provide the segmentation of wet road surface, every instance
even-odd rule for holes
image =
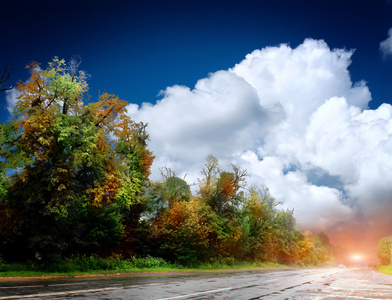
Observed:
[[[330,268],[326,269],[287,269],[222,272],[166,274],[135,274],[126,276],[122,275],[118,276],[69,279],[14,280],[4,279],[0,280],[0,300],[7,299],[71,299],[75,300],[82,299],[86,300],[95,299],[153,299],[157,300],[184,299],[296,299],[392,299],[392,276],[386,275],[370,269],[347,269]]]

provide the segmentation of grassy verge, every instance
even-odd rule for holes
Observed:
[[[102,275],[150,272],[177,272],[192,271],[237,270],[268,268],[288,268],[288,266],[272,263],[265,263],[259,262],[255,263],[245,262],[240,262],[232,260],[219,260],[211,263],[188,267],[170,263],[160,258],[149,257],[143,258],[134,258],[125,260],[112,258],[106,259],[94,256],[79,256],[71,258],[60,258],[53,260],[49,263],[38,264],[34,263],[19,264],[15,263],[10,264],[0,261],[0,277],[46,277]]]
[[[386,266],[382,266],[379,268],[379,272],[380,271],[389,275],[392,275],[392,266],[390,265]]]

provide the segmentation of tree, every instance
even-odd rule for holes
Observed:
[[[112,94],[104,93],[100,95],[98,101],[85,105],[85,98],[88,88],[86,81],[87,75],[77,69],[78,63],[73,62],[67,65],[64,60],[54,59],[46,69],[39,69],[37,63],[32,63],[27,67],[31,72],[30,81],[23,83],[19,83],[17,88],[20,93],[11,121],[0,126],[0,153],[3,169],[7,169],[13,174],[7,200],[10,207],[22,215],[23,223],[21,233],[26,239],[26,245],[32,253],[69,253],[75,251],[95,251],[100,248],[118,244],[124,232],[122,221],[127,218],[126,213],[141,202],[153,159],[152,153],[146,148],[148,137],[145,131],[146,125],[134,122],[127,116],[125,107],[127,102]]]
[[[123,221],[125,233],[125,237],[122,247],[122,254],[129,255],[150,255],[157,252],[154,248],[161,247],[156,245],[164,242],[162,237],[150,228],[161,221],[163,215],[179,201],[189,201],[191,194],[189,185],[182,179],[175,176],[175,172],[168,168],[164,167],[161,170],[163,181],[159,182],[154,182],[147,184],[143,184],[144,192],[137,205],[133,205],[131,209],[126,212],[125,217]],[[129,249],[134,249],[135,251],[130,252]]]
[[[204,179],[199,180],[199,189],[198,193],[202,198],[206,200],[208,205],[219,215],[229,214],[234,212],[238,206],[243,200],[243,192],[240,190],[246,187],[246,177],[249,175],[246,170],[241,170],[234,165],[231,165],[233,172],[220,171],[218,164],[218,160],[211,155],[207,157],[207,161],[204,168],[201,173],[204,175]]]
[[[157,250],[157,254],[167,259],[178,262],[184,265],[195,265],[201,262],[209,261],[214,255],[213,248],[211,242],[211,234],[213,230],[212,226],[213,220],[213,213],[210,208],[205,205],[199,198],[193,197],[188,202],[180,199],[173,202],[171,206],[165,210],[161,211],[153,221],[151,229],[151,236],[154,241],[154,244]]]
[[[235,257],[239,258],[242,256],[241,247],[243,241],[242,232],[240,221],[240,208],[244,200],[244,189],[246,185],[246,178],[249,174],[244,170],[240,170],[237,166],[231,165],[233,172],[220,171],[218,160],[210,154],[207,158],[205,166],[201,173],[205,176],[199,180],[199,187],[198,194],[201,200],[213,213],[212,226],[213,230],[210,235],[211,241],[216,255],[224,257]]]
[[[392,239],[392,235],[390,236],[384,237],[379,240],[378,246],[376,252],[381,265],[389,265],[391,262],[391,257]]]
[[[201,172],[204,177],[202,180],[199,180],[199,191],[198,193],[203,197],[204,197],[208,196],[217,180],[217,175],[220,173],[218,161],[213,155],[209,155],[206,160],[204,167]]]
[[[0,174],[0,236],[0,254],[9,251],[5,249],[10,247],[17,232],[21,225],[22,221],[19,214],[14,210],[10,207],[6,201],[9,190],[10,185],[10,181],[7,175],[4,170]]]
[[[332,260],[332,248],[331,250],[332,245],[330,243],[328,235],[323,232],[322,232],[315,234],[314,243],[315,248],[314,251],[317,258],[317,262],[320,263],[324,263],[329,261]]]
[[[315,252],[314,238],[315,238],[313,233],[309,230],[305,230],[302,235],[302,237],[299,243],[297,251],[298,262],[300,263],[313,265],[318,263],[317,258]]]
[[[243,225],[247,243],[246,257],[252,260],[277,261],[278,252],[278,248],[280,241],[279,233],[280,229],[277,222],[276,222],[278,211],[276,207],[281,203],[275,200],[269,192],[268,188],[263,186],[259,188],[252,186],[242,211],[242,218],[241,222]]]

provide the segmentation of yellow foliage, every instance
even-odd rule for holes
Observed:
[[[91,111],[95,118],[95,124],[102,126],[113,126],[115,120],[119,114],[123,114],[126,110],[125,107],[127,102],[119,99],[119,97],[113,94],[104,93],[99,96],[99,101],[90,105],[92,109]]]
[[[116,174],[115,169],[114,161],[109,158],[105,164],[105,168],[106,172],[105,175],[105,179],[101,181],[97,181],[95,186],[87,191],[90,199],[90,202],[93,206],[100,207],[104,206],[114,201],[121,186],[121,181],[120,177]]]
[[[221,178],[220,183],[220,190],[222,194],[225,198],[234,197],[237,191],[237,188],[233,181],[233,179],[230,173],[223,173],[223,178]]]
[[[175,201],[177,202],[174,202],[171,208],[168,212],[166,216],[167,220],[167,224],[171,227],[168,227],[174,229],[179,229],[184,223],[186,216],[186,208],[184,202],[180,201]]]
[[[152,155],[152,152],[145,150],[143,152],[141,160],[142,164],[142,172],[148,176],[151,174],[150,168],[152,164],[155,157],[155,156]]]
[[[249,208],[250,210],[250,214],[256,219],[261,219],[263,216],[265,212],[265,208],[263,204],[259,201],[252,201],[250,204]]]
[[[66,189],[66,186],[64,184],[60,184],[57,189],[57,191],[60,191]]]

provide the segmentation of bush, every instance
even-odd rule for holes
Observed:
[[[0,272],[6,271],[5,270],[6,267],[4,262],[2,258],[0,256]]]
[[[40,271],[54,273],[88,272],[95,271],[123,270],[125,271],[131,269],[137,268],[141,269],[152,268],[169,267],[170,265],[163,258],[150,257],[138,258],[134,257],[130,259],[126,260],[121,259],[121,257],[117,257],[103,258],[95,255],[87,256],[75,256],[67,258],[62,258],[59,254],[51,257],[48,261],[38,266],[36,270]]]
[[[165,267],[169,267],[169,265],[164,259],[155,257],[147,256],[148,257],[140,258],[136,258],[134,257],[130,259],[131,264],[136,268],[154,268]]]
[[[78,271],[83,272],[101,270],[108,270],[115,269],[115,264],[109,260],[106,260],[100,257],[92,255],[90,256],[75,256],[68,258],[63,258],[59,255],[51,257],[48,261],[43,264],[39,266],[39,269],[46,272],[57,273],[65,273]]]

